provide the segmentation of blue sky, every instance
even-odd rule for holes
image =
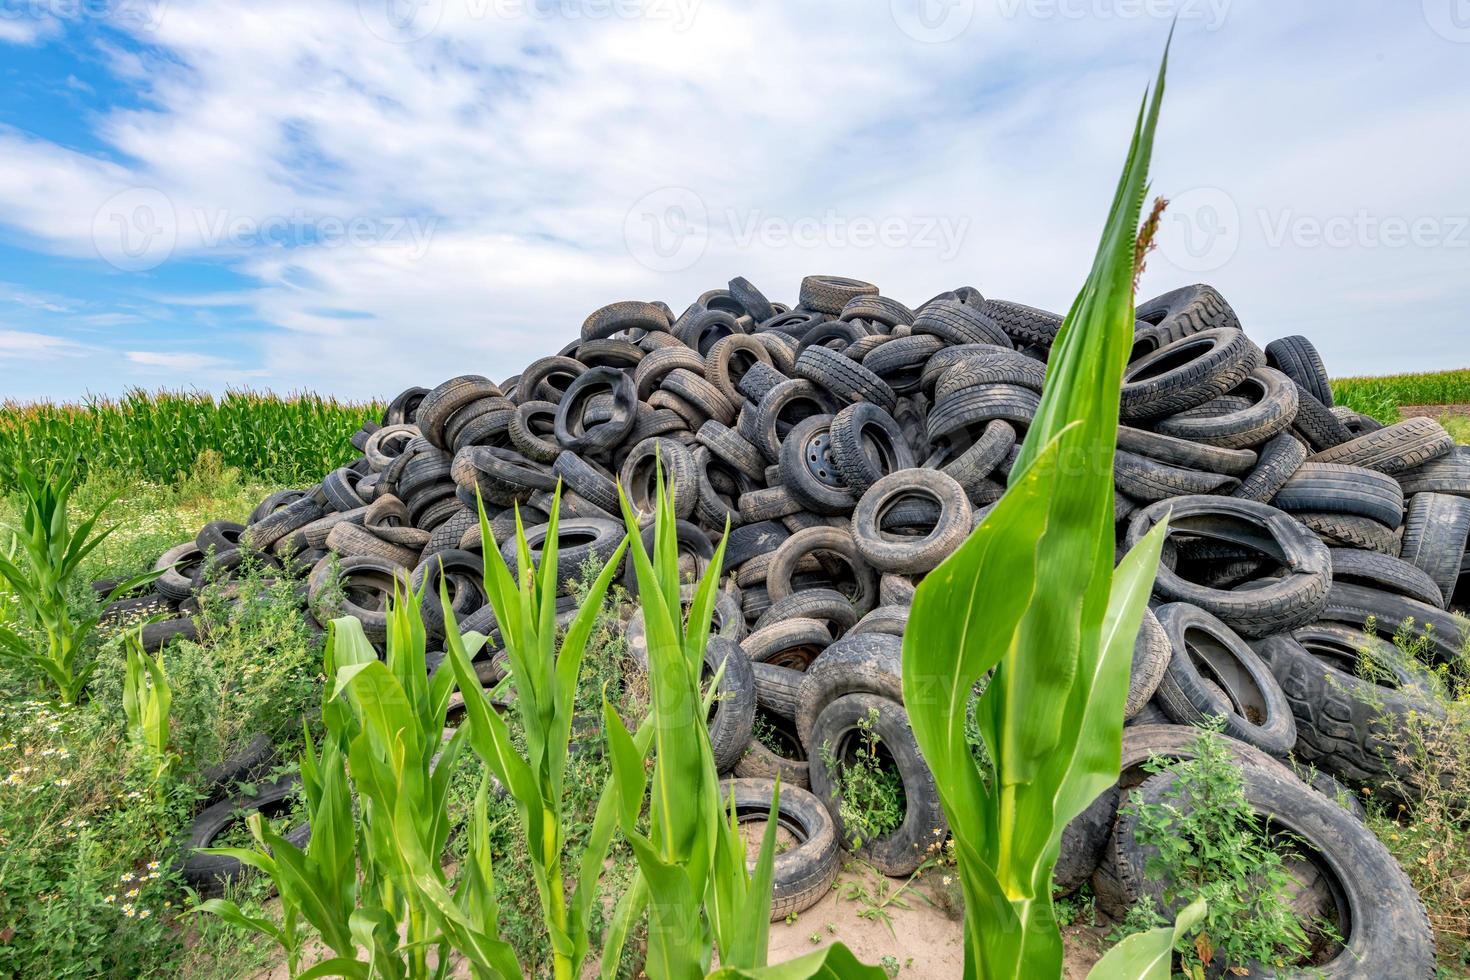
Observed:
[[[872,0],[864,3],[710,0],[86,0],[0,0],[0,397],[57,399],[143,387],[314,389],[347,397],[380,396],[470,370],[500,379],[571,340],[588,311],[619,298],[659,298],[680,309],[701,292],[744,274],[777,300],[793,301],[803,273],[858,275],[908,303],[965,283],[991,295],[1064,310],[1086,272],[1138,102],[1174,18],[1178,20],[1153,188],[1173,201],[1141,290],[1146,295],[1197,280],[1219,285],[1259,343],[1290,332],[1311,335],[1337,375],[1470,366],[1470,166],[1470,0]]]

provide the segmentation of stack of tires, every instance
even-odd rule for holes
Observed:
[[[862,855],[889,874],[911,871],[947,833],[932,779],[914,744],[900,694],[901,641],[915,585],[959,545],[1002,493],[1036,410],[1062,316],[958,287],[912,308],[855,279],[809,276],[794,308],[772,302],[744,278],[705,293],[679,315],[662,302],[620,301],[592,313],[573,342],[499,383],[473,374],[405,392],[352,439],[361,456],[311,487],[268,497],[244,526],[215,524],[159,559],[158,595],[128,601],[180,611],[149,638],[193,629],[187,616],[198,587],[260,561],[300,579],[304,608],[315,621],[353,614],[380,640],[394,586],[445,586],[461,627],[492,633],[475,499],[484,499],[494,537],[509,561],[516,507],[538,554],[559,480],[561,588],[570,613],[573,582],[613,553],[622,535],[618,484],[644,522],[651,521],[657,469],[673,482],[681,562],[692,581],[730,525],[711,656],[726,664],[724,696],[709,724],[721,764],[738,780],[783,779],[783,808],[810,844],[788,878],[786,911],[822,891],[809,886],[835,871],[835,842],[845,840],[830,761],[839,766],[858,720],[876,717],[888,761],[901,773],[906,817],[887,838],[862,842]],[[1259,808],[1273,814],[1282,794],[1311,794],[1311,807],[1336,807],[1316,789],[1338,779],[1353,787],[1410,787],[1390,744],[1407,712],[1433,712],[1432,679],[1363,628],[1372,621],[1391,634],[1405,619],[1430,659],[1460,671],[1462,622],[1447,610],[1465,595],[1470,508],[1470,452],[1428,418],[1385,425],[1334,404],[1320,356],[1303,336],[1255,345],[1217,290],[1195,284],[1141,303],[1121,400],[1114,506],[1120,551],[1171,514],[1153,605],[1138,639],[1127,713],[1141,740],[1157,739],[1158,725],[1189,726],[1216,717],[1261,771]],[[1083,843],[1066,849],[1061,884],[1079,885],[1107,856],[1118,907],[1146,898],[1142,883],[1124,871],[1131,840],[1112,793],[1070,832]],[[1324,855],[1322,881],[1350,850],[1388,856],[1340,807],[1295,832]],[[1342,918],[1349,953],[1361,955],[1378,913],[1354,906]],[[1406,880],[1387,872],[1372,888],[1413,902]],[[1417,957],[1428,940],[1419,916],[1399,953]],[[628,623],[629,653],[641,659],[642,624]],[[431,637],[445,629],[436,603],[424,606]],[[1312,767],[1305,782],[1283,764],[1288,756]],[[1351,905],[1356,879],[1338,888]],[[1373,865],[1355,857],[1341,874]],[[741,782],[757,798],[769,785]]]

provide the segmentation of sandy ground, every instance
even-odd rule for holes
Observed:
[[[1400,406],[1399,411],[1404,418],[1415,417],[1428,417],[1437,419],[1447,415],[1466,417],[1470,417],[1470,404],[1449,404],[1440,405]]]

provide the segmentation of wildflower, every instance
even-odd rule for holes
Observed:
[[[135,917],[136,913],[132,905],[125,905],[123,909],[125,915],[130,918]]]
[[[150,861],[146,866],[148,870],[152,871],[156,871],[160,866],[160,862],[156,861]]]
[[[141,889],[133,888],[125,893],[125,897],[132,898],[137,897]]]
[[[116,894],[109,894],[103,898],[104,902],[110,904],[114,903],[116,899]]]
[[[952,882],[952,876],[946,875],[942,877],[942,881],[945,886],[949,886]]]
[[[133,880],[134,875],[130,872],[126,872],[122,874],[120,881],[129,882]]]
[[[63,777],[56,780],[56,785],[59,787],[65,787],[69,786],[71,782],[69,778]]]
[[[146,909],[138,911],[138,917],[141,919],[146,919],[151,915],[151,911]]]

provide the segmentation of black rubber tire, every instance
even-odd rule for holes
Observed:
[[[1366,468],[1341,464],[1304,462],[1271,500],[1271,505],[1290,513],[1301,511],[1348,514],[1367,517],[1391,528],[1398,528],[1404,516],[1404,497],[1398,482],[1392,477]]]
[[[737,594],[721,589],[716,592],[711,622],[711,635],[725,638],[737,642],[742,641],[746,634],[746,622],[740,606],[740,599]],[[647,672],[647,637],[643,611],[640,605],[633,612],[624,631],[627,653],[637,670]],[[686,614],[696,594],[697,584],[689,583],[681,587],[681,601],[683,610]]]
[[[700,526],[689,521],[675,520],[676,551],[681,581],[701,581],[709,566],[715,552],[713,542]],[[639,593],[636,564],[627,560],[621,584],[630,597],[636,597]],[[657,528],[651,524],[643,529],[641,534],[642,542],[647,553],[652,556],[654,552]],[[615,519],[609,514],[607,519]]]
[[[782,782],[777,812],[778,824],[796,839],[795,846],[777,853],[774,861],[770,918],[772,922],[783,921],[810,908],[830,893],[840,868],[836,826],[822,801],[805,789]],[[726,811],[733,797],[737,821],[742,823],[766,821],[777,786],[771,779],[739,778],[721,783],[721,802]]]
[[[1170,342],[1210,329],[1239,328],[1240,323],[1235,313],[1223,296],[1214,287],[1204,284],[1195,284],[1172,290],[1138,304],[1134,313],[1138,320],[1153,326],[1156,334]]]
[[[1398,757],[1404,746],[1395,737],[1409,722],[1411,712],[1427,720],[1443,716],[1429,690],[1428,676],[1409,667],[1391,643],[1345,627],[1320,624],[1257,641],[1256,649],[1277,678],[1295,717],[1298,737],[1295,754],[1304,761],[1351,782],[1382,787],[1389,779],[1400,785],[1410,782],[1410,774]],[[1362,672],[1355,668],[1366,657],[1371,658],[1372,669]]]
[[[1353,434],[1333,412],[1319,401],[1304,387],[1297,385],[1298,401],[1297,415],[1293,422],[1293,429],[1313,451],[1320,451],[1349,442],[1354,438]]]
[[[1345,547],[1371,550],[1390,556],[1398,556],[1401,548],[1401,539],[1392,528],[1366,517],[1320,512],[1300,511],[1291,515],[1331,547]]]
[[[1003,347],[1012,347],[1011,338],[1000,325],[982,310],[956,300],[941,300],[925,306],[915,317],[912,326],[915,335],[933,335],[951,345],[970,344],[990,344]]]
[[[1442,595],[1448,597],[1454,593],[1470,535],[1470,498],[1438,493],[1420,492],[1410,498],[1404,523],[1400,557],[1426,573],[1438,587]]]
[[[446,450],[452,449],[453,444],[447,434],[447,427],[452,417],[463,408],[480,399],[503,397],[500,388],[488,379],[478,375],[462,375],[448,380],[434,388],[425,396],[417,411],[416,423],[426,440],[435,447]]]
[[[766,626],[793,619],[812,619],[825,623],[831,639],[837,639],[857,624],[858,617],[848,598],[835,590],[824,588],[813,588],[795,592],[775,603],[759,618],[752,629],[759,630]]]
[[[878,480],[889,474],[916,466],[914,456],[897,421],[883,409],[870,403],[860,402],[843,408],[832,420],[829,429],[831,457],[853,495],[861,495]]]
[[[308,490],[287,489],[270,494],[259,503],[251,513],[247,520],[247,526],[253,526],[271,514],[296,501],[308,496]]]
[[[852,537],[858,552],[870,565],[882,571],[904,574],[922,574],[936,567],[965,541],[971,531],[972,509],[964,488],[953,478],[937,470],[913,469],[890,474],[877,481],[863,494],[852,516]],[[884,528],[884,516],[901,501],[910,498],[934,503],[937,513],[922,535],[888,533]]]
[[[704,364],[703,375],[723,396],[731,405],[740,406],[745,397],[738,386],[745,375],[756,363],[772,366],[772,356],[765,343],[753,336],[739,334],[721,339],[712,346]]]
[[[1066,825],[1062,834],[1058,856],[1052,875],[1052,893],[1054,898],[1064,897],[1073,893],[1091,878],[1101,863],[1111,834],[1120,795],[1117,786],[1109,786],[1092,803]]]
[[[783,746],[783,754],[779,754],[756,738],[752,738],[745,753],[734,767],[733,775],[742,778],[780,779],[783,786],[791,785],[810,790],[809,772],[810,767],[790,720],[757,707],[758,725],[763,723],[779,735]]]
[[[745,277],[736,277],[728,282],[728,293],[744,311],[758,323],[768,320],[775,315],[774,307],[767,297]]]
[[[1416,416],[1317,453],[1308,459],[1313,462],[1331,462],[1362,466],[1392,475],[1414,468],[1449,454],[1454,448],[1454,440],[1437,420]]]
[[[847,484],[836,462],[832,446],[830,431],[834,415],[815,415],[798,422],[782,440],[779,461],[780,484],[803,506],[818,514],[845,514],[852,510],[856,502],[856,496]]]
[[[760,401],[756,414],[751,439],[769,463],[779,462],[783,438],[792,427],[804,418],[814,415],[832,415],[837,409],[837,404],[824,389],[805,379],[791,379],[775,385]]]
[[[1168,637],[1152,608],[1146,607],[1134,648],[1130,672],[1130,681],[1124,712],[1125,722],[1139,716],[1154,698],[1170,663],[1173,648]]]
[[[191,641],[198,640],[200,633],[198,621],[190,615],[177,618],[146,623],[142,627],[139,634],[142,647],[145,652],[156,653],[174,640],[180,638]]]
[[[571,452],[562,452],[552,466],[552,474],[561,479],[566,486],[593,504],[611,513],[620,513],[620,506],[616,483],[607,471]]]
[[[646,352],[634,342],[621,339],[602,339],[587,341],[576,341],[574,357],[590,368],[604,366],[631,371],[641,362]]]
[[[1203,494],[1228,494],[1239,488],[1240,482],[1237,478],[1222,474],[1173,466],[1119,449],[1114,456],[1114,477],[1117,491],[1136,501],[1155,502],[1179,496]]]
[[[199,786],[203,801],[207,807],[231,796],[239,783],[253,783],[268,773],[277,761],[275,749],[269,737],[263,733],[256,733],[245,746],[216,764],[199,771]]]
[[[765,582],[773,603],[796,592],[793,582],[799,561],[809,555],[827,553],[848,566],[852,574],[852,592],[849,596],[858,615],[864,615],[877,605],[877,573],[859,554],[850,532],[831,527],[820,526],[807,528],[793,534],[779,546],[775,553]]]
[[[822,388],[843,404],[861,401],[873,403],[890,412],[895,408],[897,397],[892,388],[876,374],[846,356],[819,345],[806,347],[797,359],[794,369],[796,376],[803,378]]]
[[[703,424],[696,433],[696,439],[715,456],[752,480],[763,480],[765,462],[758,449],[737,432],[715,419],[710,419]]]
[[[657,477],[661,466],[664,481],[671,492],[674,514],[680,519],[689,519],[698,501],[698,473],[693,454],[682,442],[666,437],[653,437],[634,446],[624,461],[620,475],[620,481],[628,502],[641,523],[652,522],[657,502]],[[622,513],[619,506],[612,513]]]
[[[670,324],[666,308],[653,303],[634,301],[620,301],[600,308],[589,315],[581,327],[580,336],[583,341],[603,339],[628,331],[639,330],[654,332],[669,332]]]
[[[209,846],[229,829],[231,825],[244,819],[244,814],[253,811],[271,813],[287,806],[300,781],[299,777],[293,776],[275,782],[260,785],[253,796],[228,799],[205,808],[195,817],[181,846],[178,871],[184,883],[206,897],[221,895],[226,884],[242,876],[247,867],[233,857],[197,853],[195,849]],[[283,835],[287,841],[303,849],[311,837],[309,824],[303,823]]]
[[[1028,388],[1006,384],[975,386],[958,390],[935,404],[926,419],[926,439],[931,445],[947,441],[953,443],[958,432],[981,430],[992,420],[1002,420],[1010,423],[1019,431],[1028,427],[1039,405],[1040,395]]]
[[[1269,342],[1264,350],[1268,365],[1278,370],[1291,380],[1309,392],[1323,405],[1329,408],[1333,406],[1333,393],[1325,366],[1319,353],[1308,338],[1298,335],[1292,335]]]
[[[1334,582],[1320,617],[1324,621],[1343,623],[1361,630],[1370,619],[1375,622],[1378,632],[1391,636],[1409,620],[1414,621],[1408,631],[1411,636],[1427,640],[1427,654],[1437,662],[1459,669],[1463,667],[1462,653],[1467,637],[1467,623],[1465,619],[1430,605],[1399,595],[1346,582]]]
[[[902,703],[901,639],[885,633],[851,634],[833,643],[806,669],[797,694],[793,717],[797,733],[810,759],[815,749],[811,739],[816,720],[826,706],[838,698],[851,694],[869,694]]]
[[[858,319],[879,323],[890,328],[913,323],[915,313],[905,305],[888,297],[882,296],[863,295],[855,297],[847,303],[839,316],[844,321]]]
[[[392,399],[383,417],[383,427],[414,423],[418,409],[423,399],[428,393],[427,389],[415,386],[404,390]]]
[[[441,582],[446,590],[456,623],[489,603],[483,586],[484,566],[483,556],[470,551],[451,549],[426,558],[412,571],[410,583],[415,592],[423,595],[421,615],[425,631],[432,637],[444,636],[447,624],[440,596]],[[558,569],[560,580],[562,568],[559,560]]]
[[[266,551],[279,540],[292,532],[324,516],[323,506],[311,496],[302,496],[269,513],[251,524],[242,538],[242,545],[260,551]]]
[[[884,334],[863,339],[873,342],[873,346],[861,359],[862,365],[880,377],[900,396],[917,391],[921,386],[926,366],[934,353],[944,348],[944,341],[932,335],[917,335],[895,338]],[[846,353],[851,356],[854,350],[850,348]]]
[[[764,364],[755,364],[748,369],[737,384],[737,391],[752,402],[758,405],[768,392],[778,384],[793,379],[773,366]]]
[[[1446,598],[1437,584],[1425,571],[1400,558],[1369,550],[1346,548],[1331,548],[1329,552],[1332,564],[1334,583],[1358,584],[1404,596],[1441,609],[1446,608]]]
[[[911,875],[925,860],[932,857],[942,847],[948,833],[948,825],[932,774],[921,756],[902,704],[869,694],[850,694],[830,702],[817,718],[811,733],[811,745],[831,744],[835,763],[841,765],[851,738],[859,731],[858,725],[876,715],[872,728],[902,778],[906,812],[900,826],[879,839],[862,841],[854,851],[885,876]],[[841,798],[833,775],[819,754],[809,757],[813,793],[826,804],[836,823],[839,843],[848,847],[851,843],[841,817]]]
[[[622,522],[593,519],[560,521],[558,525],[557,595],[569,595],[572,583],[583,579],[583,567],[589,560],[600,569],[610,560],[626,536]],[[543,543],[550,528],[548,523],[524,529],[533,563],[539,563]],[[510,540],[501,545],[501,554],[514,577],[519,575],[516,541]]]
[[[848,303],[858,296],[877,296],[880,292],[875,285],[858,280],[843,277],[826,275],[812,275],[802,279],[799,291],[799,307],[835,316],[841,313]]]
[[[1239,386],[1259,364],[1259,350],[1237,329],[1224,328],[1200,331],[1173,342],[1131,363],[1125,372],[1121,396],[1121,415],[1124,420],[1164,418],[1203,404]]]
[[[757,706],[764,710],[787,719],[793,719],[796,710],[798,693],[804,672],[770,663],[751,663],[754,680]]]
[[[1336,904],[1337,929],[1347,946],[1326,962],[1285,975],[1343,980],[1366,978],[1429,978],[1437,975],[1433,936],[1421,899],[1393,856],[1358,819],[1289,773],[1248,764],[1241,767],[1248,803],[1276,834],[1289,836],[1303,859],[1309,877],[1319,877]],[[1150,852],[1136,841],[1137,813],[1125,807],[1120,813],[1109,853],[1130,904],[1150,899],[1165,916],[1193,896],[1182,897],[1172,906],[1162,900],[1170,882],[1145,874]],[[1171,799],[1177,777],[1161,772],[1134,791],[1139,800],[1155,804],[1168,799],[1174,806],[1188,806],[1187,800]]]
[[[1208,416],[1176,416],[1160,420],[1155,427],[1159,432],[1200,443],[1234,449],[1244,449],[1263,444],[1289,428],[1297,413],[1298,405],[1297,388],[1286,376],[1271,368],[1264,367],[1255,369],[1231,394],[1242,394],[1251,399],[1247,407]]]
[[[371,531],[343,520],[334,525],[324,541],[326,548],[344,557],[361,556],[374,556],[382,558],[406,569],[413,570],[422,560],[422,551],[396,545],[382,539]]]
[[[556,441],[564,449],[581,454],[604,454],[620,444],[632,429],[638,403],[636,389],[631,376],[620,369],[609,367],[589,368],[574,380],[558,403],[554,425]],[[589,403],[593,398],[608,393],[612,395],[612,408],[605,421],[592,422],[587,419]]]
[[[742,647],[752,663],[770,663],[804,672],[832,644],[832,638],[824,621],[804,618],[790,618],[770,623],[753,631],[741,640]]]
[[[985,299],[981,308],[1011,339],[1016,346],[1031,345],[1046,348],[1051,346],[1063,322],[1062,315],[1006,300]]]
[[[1258,462],[1232,493],[1235,497],[1265,503],[1272,499],[1304,462],[1309,454],[1306,446],[1288,431],[1280,434],[1261,447]]]
[[[1225,497],[1189,496],[1152,504],[1133,515],[1124,543],[1131,549],[1165,514],[1169,514],[1169,538],[1179,535],[1198,536],[1250,548],[1269,557],[1286,570],[1283,577],[1251,583],[1259,587],[1223,590],[1190,582],[1162,564],[1153,588],[1156,595],[1166,600],[1193,603],[1216,616],[1245,637],[1262,636],[1294,628],[1317,618],[1326,603],[1332,580],[1328,547],[1292,517],[1265,504]]]
[[[245,525],[227,521],[213,521],[204,525],[196,536],[195,542],[200,550],[208,552],[211,548],[220,553],[240,547],[242,534],[247,530]]]
[[[154,587],[158,593],[173,603],[181,602],[194,594],[196,588],[195,575],[203,567],[206,555],[194,541],[189,541],[171,548],[161,555],[154,564],[154,570],[162,573],[154,581]]]
[[[723,562],[728,570],[736,568],[758,555],[772,552],[791,535],[782,525],[772,519],[743,525],[730,529]]]
[[[717,772],[722,773],[730,771],[744,753],[751,738],[757,697],[752,665],[737,641],[716,635],[709,638],[705,646],[704,663],[707,681],[723,666],[716,697],[707,720],[707,728]]]
[[[1470,496],[1470,446],[1456,446],[1451,452],[1432,461],[1399,473],[1397,477],[1406,496],[1424,492],[1446,493],[1461,496]]]
[[[1222,718],[1225,734],[1279,757],[1288,754],[1296,743],[1296,730],[1292,711],[1271,670],[1234,631],[1204,610],[1186,603],[1170,603],[1157,608],[1156,615],[1169,640],[1172,656],[1156,696],[1165,713],[1180,724],[1199,725],[1212,718]],[[1228,700],[1221,702],[1221,691]]]

